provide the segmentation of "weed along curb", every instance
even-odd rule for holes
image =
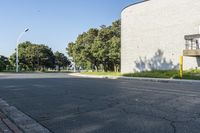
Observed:
[[[75,76],[87,78],[94,78],[109,79],[113,79],[117,80],[115,79],[129,80],[133,80],[146,81],[157,82],[166,83],[170,83],[185,84],[191,84],[200,83],[200,81],[198,80],[193,80],[177,79],[172,79],[156,78],[148,78],[144,77],[146,78],[140,77],[133,77],[117,76],[104,76],[88,75],[77,73],[73,73],[75,74],[70,74],[71,76]]]
[[[0,98],[0,108],[1,112],[5,114],[11,121],[25,133],[51,133],[48,129],[44,127],[28,116],[20,111],[16,108],[14,106],[10,106],[7,102]]]

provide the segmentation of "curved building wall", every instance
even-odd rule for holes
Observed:
[[[161,70],[170,69],[179,69],[179,58],[182,54],[185,47],[184,35],[195,34],[199,33],[200,17],[200,0],[151,0],[145,2],[139,3],[128,7],[123,10],[121,15],[122,25],[122,33],[121,64],[121,72],[124,73],[157,69]],[[195,68],[199,67],[200,65],[198,58],[192,57],[184,57],[184,69]]]

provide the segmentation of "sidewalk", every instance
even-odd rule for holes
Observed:
[[[0,113],[0,133],[23,133],[14,123],[10,121],[6,115],[1,112]]]
[[[52,133],[49,130],[38,123],[30,117],[25,114],[19,110],[15,107],[14,106],[10,106],[7,102],[0,98],[0,133]]]
[[[78,73],[74,73],[69,75],[74,76],[89,78],[97,78],[112,79],[119,79],[128,80],[132,80],[147,81],[156,82],[171,83],[176,83],[185,84],[189,84],[200,83],[200,80],[193,80],[177,79],[173,79],[157,78],[151,78],[137,77],[133,77],[117,76],[106,76],[108,75],[103,76],[91,75],[86,75]]]

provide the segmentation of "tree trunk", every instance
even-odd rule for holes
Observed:
[[[114,63],[114,72],[117,72],[117,67]]]
[[[98,72],[98,68],[95,64],[95,71]]]

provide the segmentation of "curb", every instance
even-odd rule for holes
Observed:
[[[82,77],[89,78],[94,78],[109,79],[114,79],[129,80],[133,80],[144,81],[157,82],[166,83],[170,83],[185,84],[194,84],[199,83],[200,85],[200,81],[198,80],[190,80],[176,79],[172,79],[156,78],[149,78],[137,77],[133,77],[117,76],[100,76],[90,75],[86,75],[77,73],[75,74],[69,74],[72,76]]]
[[[119,77],[118,79],[132,80],[145,81],[156,82],[165,83],[169,83],[184,84],[198,84],[199,83],[200,85],[200,81],[194,80],[185,80],[181,79],[183,80],[179,79],[169,79],[155,78],[146,78],[132,77]]]
[[[17,126],[8,119],[6,115],[4,115],[1,111],[0,114],[0,132],[3,133],[23,133]]]
[[[44,127],[28,116],[20,111],[16,108],[13,106],[11,106],[5,101],[0,98],[0,109],[2,112],[3,113],[15,124],[16,124],[16,126],[24,132],[27,133],[51,133],[48,129]]]
[[[118,79],[122,76],[101,76],[91,75],[87,75],[76,73],[72,74],[68,74],[71,76],[81,77],[86,78],[94,78],[107,79]]]

